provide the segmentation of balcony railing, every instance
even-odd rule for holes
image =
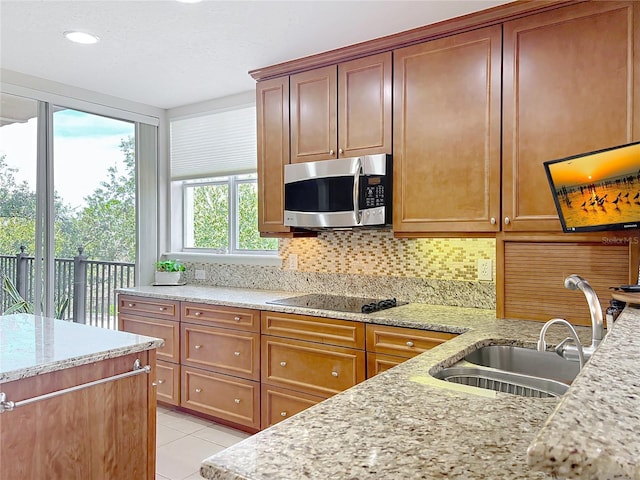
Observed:
[[[68,304],[63,319],[104,328],[117,329],[116,311],[117,307],[115,290],[134,286],[134,263],[89,260],[83,254],[83,248],[78,248],[78,255],[71,259],[54,259],[54,302],[56,306],[68,299]],[[35,268],[34,258],[24,254],[24,247],[21,247],[21,253],[14,255],[0,255],[0,273],[9,277],[25,300],[33,305],[34,298]],[[0,288],[0,312],[4,312],[10,306],[11,302],[4,289]]]

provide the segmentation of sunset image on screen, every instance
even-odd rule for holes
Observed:
[[[547,165],[555,198],[567,230],[576,228],[593,227],[634,222],[640,222],[640,143],[602,152],[548,163]]]

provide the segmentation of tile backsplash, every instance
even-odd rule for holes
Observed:
[[[495,282],[477,282],[477,259],[491,259],[495,270],[495,239],[477,238],[453,239],[396,239],[390,231],[361,230],[322,232],[315,238],[280,239],[279,254],[282,259],[282,267],[194,263],[187,264],[186,281],[195,284],[276,290],[306,293],[323,293],[381,298],[394,297],[405,301],[480,308],[495,308]],[[206,280],[194,280],[194,269],[205,270]]]

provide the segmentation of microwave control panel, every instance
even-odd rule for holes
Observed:
[[[382,207],[386,205],[385,184],[384,177],[378,176],[367,176],[363,179],[365,180],[364,197],[363,201],[361,205],[365,208],[369,208]]]

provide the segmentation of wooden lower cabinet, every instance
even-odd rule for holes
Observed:
[[[158,318],[144,317],[121,313],[119,314],[119,329],[122,331],[164,339],[164,346],[157,348],[157,359],[161,360],[176,363],[180,361],[179,345],[180,343],[180,322]]]
[[[168,362],[158,361],[156,368],[155,383],[157,387],[157,400],[160,402],[175,406],[179,405],[180,399],[180,365]]]
[[[457,334],[400,327],[384,325],[366,324],[367,363],[367,378],[370,378],[438,345],[456,337]]]
[[[324,400],[326,397],[307,394],[302,392],[277,387],[266,384],[262,386],[261,399],[261,428],[265,429],[302,411]]]
[[[364,380],[366,368],[365,361],[365,351],[317,343],[262,335],[262,382],[267,384],[290,388],[307,393],[326,396],[330,396],[347,389]]]
[[[407,357],[387,355],[367,352],[366,356],[367,360],[367,378],[370,378],[397,365],[407,360]]]
[[[260,429],[260,386],[259,382],[190,367],[183,366],[181,382],[181,406],[199,412],[206,414],[244,426],[256,429]]]
[[[140,360],[142,366],[151,365],[153,374],[145,373],[103,383],[18,407],[0,414],[0,479],[48,479],[57,480],[80,479],[100,479],[121,480],[142,479],[151,480],[155,478],[156,429],[156,391],[152,383],[155,366],[155,351],[146,351],[4,383],[1,389],[11,401],[19,401],[131,371],[136,360]]]

